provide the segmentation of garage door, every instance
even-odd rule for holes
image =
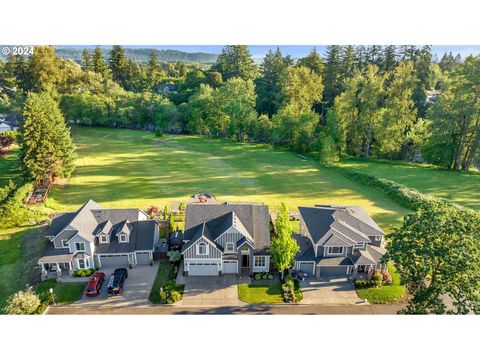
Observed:
[[[104,267],[127,266],[129,264],[127,255],[102,255],[100,256],[101,266]]]
[[[313,275],[314,273],[314,263],[312,262],[302,262],[301,264],[300,262],[299,268],[298,270],[306,273],[309,275]]]
[[[223,261],[223,273],[226,274],[237,274],[238,272],[238,262],[235,260],[225,260],[227,261]]]
[[[146,265],[150,263],[150,256],[148,252],[146,253],[136,253],[137,264],[142,265]]]
[[[339,275],[346,275],[347,269],[349,267],[345,266],[322,266],[320,269],[320,276]]]
[[[189,273],[188,271],[189,276],[218,276],[218,265],[216,264],[202,263],[190,263],[189,266]]]

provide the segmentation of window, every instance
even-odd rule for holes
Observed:
[[[343,254],[343,247],[328,247],[327,249],[327,253],[331,255],[336,254]]]
[[[257,267],[265,267],[266,265],[266,257],[262,256],[255,256],[254,259],[254,266]]]
[[[119,241],[120,243],[124,243],[128,242],[128,239],[126,235],[122,234],[123,235],[119,235]]]
[[[354,245],[354,248],[357,249],[363,249],[365,244],[366,243],[358,243]]]
[[[108,236],[106,235],[101,235],[99,239],[100,241],[98,242],[103,243],[108,243]]]
[[[85,260],[83,259],[78,259],[78,266],[80,269],[84,269],[86,268],[85,265]]]
[[[68,239],[64,239],[63,241],[62,239],[62,245],[64,248],[68,247]]]
[[[81,242],[83,243],[76,242],[78,243],[75,243],[75,249],[78,251],[85,251],[85,243]]]
[[[202,242],[198,244],[197,249],[197,255],[208,255],[208,248],[206,243]]]
[[[234,252],[235,248],[235,244],[232,242],[227,242],[226,245],[226,252]]]

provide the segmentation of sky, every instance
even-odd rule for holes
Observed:
[[[306,56],[311,50],[315,46],[320,54],[325,54],[326,45],[249,45],[248,47],[251,53],[254,58],[263,58],[270,49],[275,50],[277,46],[280,48],[283,54],[291,55],[294,58],[298,58]],[[199,52],[217,54],[219,53],[224,45],[125,45],[126,48],[152,48],[160,50],[168,50],[166,49],[178,50],[186,52]],[[480,45],[433,45],[432,50],[439,58],[446,52],[452,51],[455,55],[459,52],[463,58],[469,55],[476,55],[480,54]],[[77,48],[83,48],[84,46],[70,46]],[[103,46],[107,48],[111,46]],[[86,47],[94,47],[92,46],[85,46]]]

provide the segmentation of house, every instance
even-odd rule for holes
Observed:
[[[295,269],[317,277],[329,275],[346,275],[354,279],[370,279],[376,269],[384,269],[385,265],[379,263],[386,251],[384,247],[384,231],[368,215],[360,206],[341,206],[317,205],[313,207],[299,207],[300,215],[300,234],[295,237],[300,250],[295,259]]]
[[[43,276],[52,271],[59,273],[66,272],[71,273],[75,270],[97,268],[112,266],[124,266],[142,264],[149,264],[153,257],[153,252],[159,240],[159,224],[154,220],[149,220],[144,212],[138,209],[102,209],[94,200],[89,200],[78,211],[59,215],[53,219],[47,235],[48,242],[43,254],[38,263],[41,267]]]
[[[188,203],[186,210],[185,228],[182,249],[184,272],[185,276],[218,276],[224,274],[246,274],[270,271],[270,257],[267,251],[271,245],[270,238],[270,226],[268,206],[258,203],[223,203],[219,204],[199,203]]]

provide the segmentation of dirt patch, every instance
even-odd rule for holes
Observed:
[[[62,187],[68,184],[69,180],[68,178],[55,178],[53,184],[58,186]]]

